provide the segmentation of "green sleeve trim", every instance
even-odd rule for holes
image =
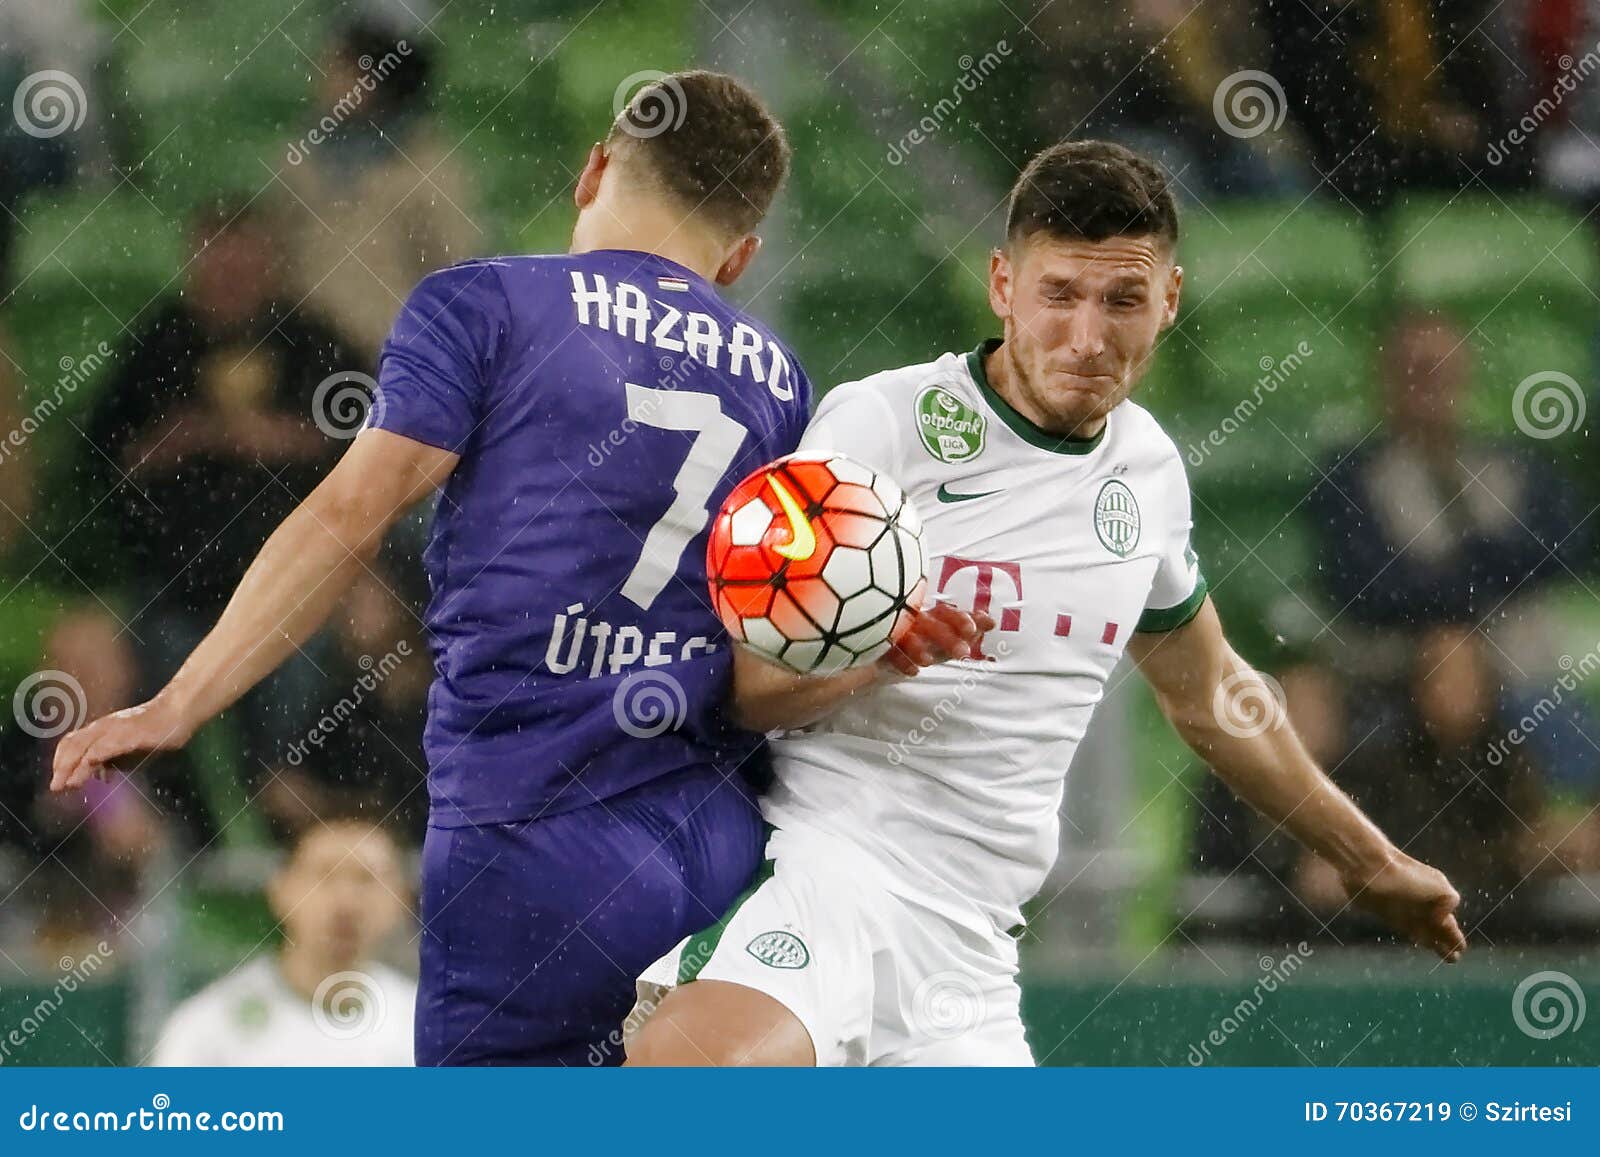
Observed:
[[[773,878],[776,863],[769,859],[764,861],[748,888],[736,898],[719,921],[689,939],[680,955],[677,983],[681,985],[694,981],[713,956],[728,925],[740,908],[764,883]]]
[[[1135,627],[1136,632],[1151,633],[1169,632],[1186,624],[1194,618],[1207,598],[1208,586],[1203,574],[1198,574],[1195,588],[1191,595],[1178,605],[1169,608],[1145,610]]]

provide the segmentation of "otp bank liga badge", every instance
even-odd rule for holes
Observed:
[[[966,462],[978,456],[984,448],[986,422],[983,416],[946,388],[932,386],[922,391],[917,397],[915,405],[916,426],[925,449],[938,460],[950,464]]]
[[[1136,547],[1140,536],[1141,520],[1138,505],[1131,490],[1119,480],[1113,479],[1106,482],[1099,491],[1094,508],[1095,529],[1101,543],[1116,556],[1127,558]]]

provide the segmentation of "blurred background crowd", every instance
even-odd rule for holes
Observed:
[[[1107,136],[1155,154],[1172,172],[1184,209],[1185,304],[1140,394],[1184,452],[1195,494],[1197,548],[1224,618],[1322,762],[1400,844],[1453,876],[1476,942],[1587,953],[1600,938],[1600,639],[1594,368],[1600,329],[1600,0],[1115,0],[741,3],[310,1],[288,11],[260,0],[9,0],[0,19],[0,314],[0,688],[16,691],[0,722],[0,996],[104,946],[126,986],[99,1028],[34,1059],[143,1060],[178,998],[284,939],[279,898],[307,841],[379,850],[311,932],[339,949],[293,969],[308,980],[375,955],[407,968],[410,863],[426,816],[420,732],[430,669],[421,623],[423,515],[401,527],[324,634],[185,751],[70,800],[42,791],[62,725],[137,702],[161,684],[213,621],[260,543],[337,456],[361,420],[347,409],[401,302],[422,274],[469,256],[565,248],[575,168],[641,72],[702,65],[756,78],[792,134],[797,168],[738,296],[788,337],[820,387],[976,343],[994,329],[983,282],[1008,188],[1030,152],[1063,136]],[[1117,680],[1069,787],[1062,866],[1034,912],[1031,968],[1171,958],[1288,940],[1352,951],[1386,941],[1348,910],[1328,869],[1243,810],[1172,738],[1134,680]]]

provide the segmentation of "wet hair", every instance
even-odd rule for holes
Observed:
[[[1066,140],[1050,146],[1031,158],[1010,193],[1006,229],[1007,242],[1016,242],[1041,233],[1053,238],[1101,241],[1114,237],[1155,237],[1168,251],[1176,245],[1179,235],[1178,213],[1165,171],[1154,162],[1121,145],[1101,140]]]
[[[630,164],[637,160],[650,177],[686,210],[735,237],[750,233],[765,216],[789,169],[791,151],[782,127],[752,90],[729,75],[697,70],[665,75],[640,88],[617,117],[605,140],[608,152]]]

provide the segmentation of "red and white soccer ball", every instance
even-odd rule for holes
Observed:
[[[801,674],[833,672],[874,661],[906,632],[925,589],[926,560],[920,518],[898,485],[888,477],[842,455],[800,453],[783,457],[752,473],[733,490],[713,523],[708,544],[708,572],[714,608],[734,638],[767,658]]]

